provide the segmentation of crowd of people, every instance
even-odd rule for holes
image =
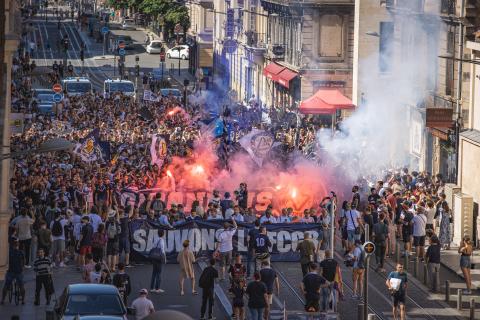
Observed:
[[[329,231],[337,230],[345,256],[345,263],[352,268],[354,300],[361,298],[365,268],[365,253],[362,245],[368,238],[375,243],[377,271],[385,272],[385,259],[394,257],[397,240],[404,243],[404,255],[427,260],[430,275],[439,272],[440,251],[450,248],[452,237],[452,206],[446,200],[442,177],[404,170],[390,173],[365,192],[355,185],[351,199],[347,196],[338,211],[338,219],[332,222],[330,212],[337,200],[335,193],[321,200],[319,206],[306,209],[299,215],[295,215],[292,208],[281,208],[277,214],[270,205],[264,212],[256,212],[248,204],[248,186],[244,183],[231,193],[214,190],[205,209],[198,200],[189,208],[173,203],[166,205],[160,193],[153,193],[141,203],[138,199],[124,199],[123,190],[156,188],[169,174],[166,166],[175,156],[195,162],[191,156],[195,143],[204,137],[203,124],[207,113],[201,105],[182,106],[182,101],[172,96],[160,97],[158,101],[138,102],[121,94],[105,98],[98,93],[67,97],[56,104],[51,115],[40,114],[33,105],[31,72],[36,68],[27,51],[13,60],[12,95],[12,110],[32,114],[25,122],[25,132],[11,136],[12,152],[26,151],[52,138],[62,137],[79,144],[97,128],[99,140],[109,143],[110,156],[99,157],[95,162],[85,162],[78,153],[65,151],[41,154],[28,153],[15,161],[10,186],[13,211],[9,231],[10,251],[9,268],[2,294],[2,304],[14,279],[20,286],[24,304],[23,270],[33,267],[36,274],[35,306],[39,304],[41,289],[45,288],[47,305],[53,292],[52,268],[62,268],[69,264],[75,264],[85,283],[103,283],[117,286],[127,305],[132,283],[126,270],[131,266],[131,221],[145,219],[167,227],[173,227],[186,221],[197,219],[219,219],[227,221],[218,237],[210,266],[204,269],[198,280],[202,293],[201,317],[213,317],[213,289],[216,279],[229,279],[234,315],[237,319],[246,319],[244,295],[248,296],[247,308],[251,319],[268,319],[272,296],[280,291],[278,276],[271,265],[269,252],[272,246],[264,224],[287,223],[321,223],[324,233],[316,245],[307,231],[298,246],[302,276],[301,289],[305,296],[305,311],[336,310],[338,300],[344,296],[341,270],[330,249]],[[283,142],[282,150],[287,153],[295,149],[303,149],[315,139],[316,125],[305,123],[304,128],[282,127],[261,127],[273,132]],[[149,254],[152,265],[150,293],[162,293],[161,283],[163,267],[167,260],[164,230],[159,229],[157,240]],[[406,274],[399,263],[389,276],[386,285],[392,292],[395,317],[400,310],[400,318],[405,319]],[[178,254],[180,295],[185,295],[185,279],[191,279],[191,292],[196,295],[195,257],[187,240]],[[247,262],[233,249],[232,239],[237,230],[237,221],[255,224],[248,236]],[[459,249],[461,256],[460,265],[467,283],[465,294],[471,293],[470,258],[473,249],[471,239],[465,237]],[[168,141],[165,160],[157,164],[152,157],[151,142],[156,135]],[[141,289],[133,306],[140,310],[137,319],[154,311],[146,289]],[[226,122],[232,120],[226,107],[222,112]],[[59,77],[59,69],[53,68],[52,73]],[[436,283],[431,276],[432,289]]]

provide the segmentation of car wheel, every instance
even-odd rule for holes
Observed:
[[[186,60],[187,60],[187,58],[184,54],[183,56],[182,54],[181,59]]]
[[[171,56],[168,52],[166,56],[168,57],[166,58],[169,58],[170,60]]]

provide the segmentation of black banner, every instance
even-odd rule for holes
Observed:
[[[182,250],[183,241],[187,239],[190,241],[190,249],[198,256],[210,257],[215,249],[216,240],[218,235],[222,232],[224,220],[194,220],[178,225],[173,229],[157,224],[154,221],[139,219],[131,222],[131,237],[133,250],[143,256],[148,258],[148,254],[158,239],[158,229],[165,229],[165,238],[167,258],[168,262],[176,262],[177,253]],[[315,245],[323,238],[323,230],[321,225],[317,224],[280,224],[266,224],[267,233],[273,246],[270,251],[272,261],[299,261],[299,255],[296,249],[299,242],[303,240],[304,232],[308,230]],[[248,250],[247,236],[249,231],[254,226],[250,224],[238,223],[238,228],[233,240],[233,245],[234,251],[246,255]]]

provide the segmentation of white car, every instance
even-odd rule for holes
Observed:
[[[135,24],[133,19],[125,19],[122,24],[121,28],[124,30],[135,30]]]
[[[166,54],[167,58],[173,58],[186,60],[189,59],[189,46],[185,45],[179,45],[168,50]]]
[[[153,40],[147,45],[146,50],[146,52],[150,54],[160,53],[163,46],[162,42],[159,40]]]

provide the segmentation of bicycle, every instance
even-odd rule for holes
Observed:
[[[16,279],[13,279],[12,284],[11,284],[9,289],[8,290],[8,295],[9,303],[13,302],[12,301],[13,298],[15,303],[18,306],[20,302],[20,294],[21,296],[20,290],[20,286],[18,286]]]

